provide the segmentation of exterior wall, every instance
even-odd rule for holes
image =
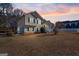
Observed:
[[[40,24],[41,26],[41,19],[37,18],[39,26]]]
[[[26,27],[24,28],[24,32],[37,32],[37,28],[38,28],[38,32],[40,32],[40,28],[42,27],[41,20],[40,18],[36,18],[34,17],[30,14],[29,14],[25,16],[25,25]],[[25,30],[27,29],[27,27],[29,27],[29,31]],[[30,20],[30,22],[28,22],[28,17]],[[32,31],[33,29],[34,26],[34,31]],[[34,22],[35,19],[35,24]]]
[[[35,30],[33,31],[32,27],[29,27],[29,32],[27,29],[27,27],[25,27],[24,30],[24,32],[28,32],[28,33],[33,32],[35,32]]]
[[[79,29],[77,29],[77,32],[79,32]]]
[[[42,25],[42,21],[44,21],[39,18],[35,18],[33,15],[29,14],[28,14],[24,16],[19,20],[17,29],[17,33],[29,33],[40,32],[41,27],[45,27],[45,31],[48,32],[52,32],[53,30],[53,28],[51,28],[51,25],[44,23]],[[30,21],[28,21],[29,18]],[[34,20],[35,20],[35,21],[34,22]]]
[[[33,17],[31,14],[27,14],[29,15],[25,15],[25,25],[35,25],[36,26],[37,25],[41,25],[41,19]],[[30,22],[28,22],[28,21],[28,16],[30,20]],[[35,24],[33,21],[35,18]],[[37,23],[38,20],[38,24]]]
[[[48,28],[49,32],[53,32],[53,29],[54,25],[50,24]]]
[[[53,24],[49,24],[45,23],[44,22],[43,27],[45,27],[45,31],[48,32],[53,32],[53,26],[50,26]]]
[[[49,31],[48,25],[44,23],[43,26],[44,27],[46,32],[50,32]]]
[[[58,31],[63,32],[79,32],[79,21],[72,21],[68,22],[61,22],[59,23],[64,25],[62,27],[58,29]]]

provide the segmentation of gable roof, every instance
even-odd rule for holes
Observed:
[[[24,15],[26,15],[30,14],[36,18],[40,18],[42,21],[43,19],[42,15],[41,17],[40,14],[38,12],[34,11],[32,12],[27,13]]]
[[[24,14],[26,15],[31,14],[32,16],[36,18],[40,18],[42,20],[42,24],[45,23],[54,25],[52,24],[54,23],[50,23],[52,22],[46,20],[41,16],[40,15],[38,12],[34,11]]]
[[[46,21],[47,24],[55,25],[49,21]]]

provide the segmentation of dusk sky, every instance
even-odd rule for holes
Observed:
[[[33,11],[37,11],[41,16],[47,20],[49,20],[54,23],[57,21],[61,21],[70,20],[79,20],[79,3],[15,3],[17,4],[13,4],[15,8],[19,8],[23,10],[23,11],[27,13]]]

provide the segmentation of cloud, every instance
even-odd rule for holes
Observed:
[[[54,23],[58,21],[70,21],[75,20],[79,20],[79,13],[75,13],[77,14],[72,14],[60,16],[43,16],[46,20],[50,20],[53,24]]]
[[[75,19],[79,19],[79,3],[15,3],[17,4],[13,4],[15,8],[19,8],[26,12],[35,11],[36,11],[42,16],[46,19],[51,20],[53,22],[55,22],[59,20],[57,19],[61,20],[65,20],[70,19],[71,20]],[[54,19],[54,20],[53,21],[53,19]]]
[[[76,11],[78,11],[77,8],[79,8],[79,4],[77,3],[17,3],[13,5],[16,7],[14,8],[18,8],[27,9],[31,11],[35,11],[35,10],[41,13],[55,12],[60,13],[67,13],[71,10],[71,9],[76,8]],[[24,9],[24,11],[25,11],[25,10]],[[67,11],[68,11],[68,12],[67,12]]]

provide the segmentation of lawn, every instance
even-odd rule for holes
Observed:
[[[77,56],[78,55],[79,57],[79,34],[77,33],[58,33],[57,35],[53,35],[53,33],[49,33],[47,34],[38,34],[26,35],[22,36],[24,35],[20,36],[22,35],[16,35],[12,37],[0,37],[0,54],[3,53],[8,53],[9,56],[71,56],[72,55]]]

